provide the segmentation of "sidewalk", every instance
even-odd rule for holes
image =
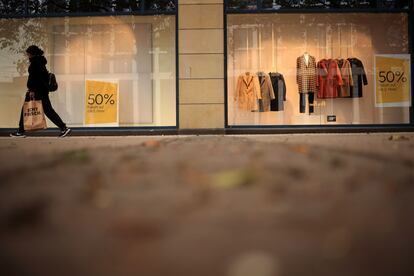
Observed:
[[[0,275],[67,275],[212,276],[375,275],[414,275],[412,260],[414,245],[414,133],[383,133],[379,134],[320,134],[219,136],[105,137],[31,138],[22,139],[0,138]]]

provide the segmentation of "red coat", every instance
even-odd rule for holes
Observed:
[[[343,85],[343,80],[341,76],[341,73],[336,60],[332,59],[326,60],[328,59],[323,59],[318,62],[317,66],[318,80],[318,98],[334,98],[338,97],[338,86]]]

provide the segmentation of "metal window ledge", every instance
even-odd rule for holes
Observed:
[[[357,126],[353,125],[337,125],[335,126],[275,126],[263,127],[241,126],[224,128],[206,129],[180,129],[167,127],[151,128],[72,128],[72,132],[69,136],[151,136],[174,135],[232,135],[255,134],[292,134],[315,133],[364,133],[387,132],[414,132],[414,125],[361,125]],[[59,133],[59,129],[48,129],[48,130],[33,132],[28,134],[28,136],[35,137],[56,137]],[[0,137],[7,137],[14,129],[0,129]]]

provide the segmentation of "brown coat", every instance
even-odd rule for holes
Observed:
[[[254,110],[258,110],[258,99],[262,99],[261,94],[260,88],[260,84],[257,76],[249,72],[247,72],[239,76],[237,82],[236,93],[234,99],[240,109],[253,111]]]
[[[338,96],[341,97],[350,97],[351,95],[351,86],[353,86],[353,78],[352,73],[351,66],[349,61],[345,59],[340,59],[338,60],[337,60],[342,79],[343,83],[343,85],[338,87]]]
[[[308,63],[306,60],[305,55],[301,55],[303,56],[298,57],[296,63],[297,75],[297,81],[299,93],[316,93],[317,91],[316,86],[317,88],[317,79],[316,62],[315,57],[309,55]]]
[[[270,76],[263,72],[258,72],[257,74],[260,85],[261,95],[263,107],[263,110],[260,110],[265,112],[270,111],[270,106],[271,100],[275,99],[275,96]]]

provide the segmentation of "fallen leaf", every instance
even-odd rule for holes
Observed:
[[[401,135],[399,135],[393,134],[395,135],[391,135],[388,139],[388,140],[393,141],[405,141],[409,140],[409,138],[405,136]]]
[[[183,173],[184,178],[188,184],[196,186],[196,187],[205,186],[206,183],[208,183],[208,175],[205,173],[197,170],[191,169],[186,169]]]
[[[155,140],[149,140],[144,142],[143,141],[142,146],[149,148],[159,148],[161,144],[159,141]]]
[[[239,169],[241,170],[229,170],[221,172],[216,174],[211,177],[211,184],[214,188],[225,189],[229,189],[242,186],[247,186],[252,184],[256,179],[256,174],[249,170],[245,170]]]
[[[82,149],[80,150],[73,150],[65,152],[62,155],[62,159],[64,162],[71,163],[86,163],[90,161],[91,159],[89,154],[87,150],[86,149]]]
[[[308,146],[300,145],[295,145],[297,146],[293,146],[292,145],[291,150],[297,153],[303,154],[305,155],[309,154],[310,150]]]

